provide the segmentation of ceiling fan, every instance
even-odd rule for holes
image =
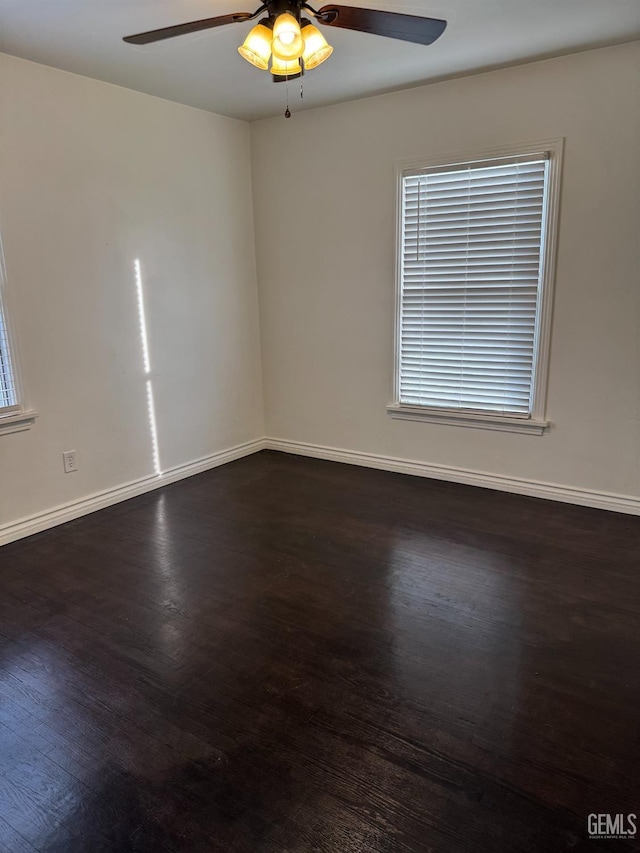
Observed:
[[[239,12],[162,28],[125,37],[124,42],[142,45],[224,25],[249,21],[265,14],[238,49],[243,58],[261,70],[270,70],[274,81],[279,82],[299,77],[307,70],[313,69],[329,58],[333,50],[322,34],[302,12],[307,12],[318,22],[326,26],[343,28],[425,45],[431,44],[442,34],[447,24],[444,20],[363,8],[329,4],[316,11],[304,0],[266,0],[254,13]]]

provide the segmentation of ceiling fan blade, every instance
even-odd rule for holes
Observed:
[[[174,37],[229,24],[249,20],[254,16],[250,13],[243,12],[220,16],[162,28],[125,37],[123,40],[128,43],[142,45]]]
[[[447,22],[443,20],[390,12],[338,5],[328,5],[321,8],[317,14],[319,21],[329,26],[339,27],[426,45],[431,44],[441,35],[447,26]]]

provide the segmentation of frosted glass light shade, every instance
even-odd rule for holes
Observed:
[[[308,24],[303,28],[301,33],[305,44],[305,48],[302,56],[304,63],[306,69],[313,69],[329,58],[333,51],[333,47],[329,45],[320,31],[313,24]]]
[[[258,24],[251,30],[242,46],[237,49],[240,55],[253,65],[262,70],[266,70],[268,67],[269,58],[271,54],[272,34],[271,30],[262,24]]]
[[[302,55],[305,45],[302,36],[299,24],[295,18],[289,13],[284,13],[279,15],[274,24],[273,31],[273,40],[271,48],[274,56],[281,60],[287,61],[296,60]]]
[[[292,77],[300,74],[302,69],[301,68],[299,59],[287,61],[281,60],[274,53],[271,63],[271,74],[278,76],[287,76]]]

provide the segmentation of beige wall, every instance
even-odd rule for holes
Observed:
[[[29,400],[41,414],[31,431],[0,436],[0,525],[154,473],[134,274],[134,259],[139,258],[143,274],[161,466],[165,470],[264,435],[250,175],[249,125],[6,56],[0,56],[0,230],[3,237],[12,313]],[[80,471],[63,474],[62,451],[77,449]]]
[[[640,496],[640,89],[640,43],[631,43],[298,114],[288,121],[277,118],[252,125],[253,185],[257,243],[267,434],[274,437],[475,470],[633,496]],[[391,420],[384,409],[391,399],[393,358],[395,162],[560,136],[566,137],[547,416],[553,425],[544,437]]]
[[[0,229],[4,242],[11,311],[29,400],[41,414],[31,431],[0,436],[0,531],[21,519],[154,474],[134,272],[137,257],[143,272],[161,466],[166,470],[266,435],[290,440],[631,496],[640,497],[640,43],[634,43],[453,81],[250,125],[0,55]],[[559,136],[566,139],[548,406],[552,430],[541,437],[391,420],[384,409],[391,397],[393,352],[395,162]],[[81,470],[65,476],[60,454],[75,448]],[[254,252],[254,217],[259,277],[259,319]],[[266,431],[262,411],[261,356],[265,383]]]

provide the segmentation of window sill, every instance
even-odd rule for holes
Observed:
[[[506,432],[542,435],[549,426],[549,422],[538,420],[468,412],[456,412],[451,410],[441,411],[416,406],[392,404],[387,406],[387,411],[393,419],[445,424],[445,425],[497,430]]]
[[[26,410],[11,413],[5,416],[0,415],[0,435],[18,432],[28,430],[32,427],[34,422],[38,415],[38,412],[33,410]]]

